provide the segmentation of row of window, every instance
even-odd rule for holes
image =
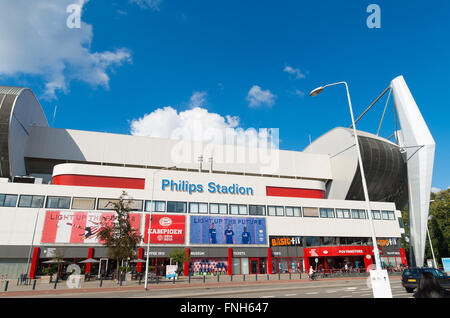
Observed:
[[[164,201],[152,201],[146,200],[144,210],[154,212],[184,213],[199,214],[207,214],[271,216],[306,217],[334,218],[355,219],[367,219],[366,210],[358,209],[351,209],[303,207],[254,205],[194,202]],[[71,197],[48,196],[45,205],[46,208],[62,209],[75,209],[94,210],[97,205],[97,210],[112,210],[119,201],[118,199],[73,197],[71,201]],[[45,196],[37,195],[20,195],[17,207],[30,208],[42,208],[44,205]],[[0,194],[0,206],[9,207],[16,207],[18,195],[6,194]],[[372,210],[372,217],[376,220],[395,220],[395,216],[394,211],[388,211]],[[143,200],[128,200],[129,207],[133,211],[142,211]]]

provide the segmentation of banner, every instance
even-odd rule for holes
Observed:
[[[190,244],[227,244],[234,245],[238,244],[255,245],[263,245],[267,244],[266,231],[266,223],[264,218],[238,217],[227,217],[195,216],[190,216]]]
[[[62,211],[46,211],[42,236],[41,239],[41,243],[80,243],[91,244],[104,243],[98,236],[103,227],[112,225],[114,221],[115,212],[96,212],[92,211],[88,212]],[[136,213],[131,213],[129,216],[131,225],[137,232],[139,235],[140,221],[140,214]]]
[[[152,215],[151,230],[150,243],[157,244],[185,244],[185,215]],[[144,243],[148,243],[148,232],[150,215],[147,214],[145,220],[145,228]]]

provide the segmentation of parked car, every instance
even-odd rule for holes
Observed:
[[[401,282],[402,280],[402,285],[408,293],[412,293],[417,286],[421,276],[422,272],[431,272],[438,281],[443,289],[450,290],[450,277],[440,270],[435,268],[429,268],[423,267],[425,268],[408,268],[403,270],[402,275]]]

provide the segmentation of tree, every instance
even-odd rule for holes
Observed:
[[[130,260],[135,257],[135,250],[138,243],[142,240],[142,236],[137,234],[136,229],[132,228],[129,219],[129,213],[131,210],[129,204],[132,199],[128,197],[129,196],[124,190],[119,198],[118,202],[109,202],[107,206],[110,204],[115,212],[114,222],[111,224],[105,224],[99,233],[99,238],[104,241],[104,245],[108,246],[108,257],[117,260],[117,277],[120,278],[122,272],[126,270],[122,265],[124,261]]]
[[[181,266],[184,262],[189,261],[189,257],[186,253],[184,249],[178,248],[180,249],[176,249],[172,250],[169,254],[169,257],[174,260],[177,264],[178,266],[177,270],[177,274],[178,276],[182,273],[183,269],[183,266]]]
[[[430,199],[433,200],[430,205],[429,213],[430,219],[428,223],[428,229],[429,229],[436,261],[439,264],[442,258],[449,257],[450,253],[450,189],[430,194]],[[406,207],[402,212],[402,217],[405,229],[405,236],[409,238],[408,208]],[[426,238],[425,259],[432,259],[432,255],[428,237]],[[403,236],[401,242],[404,248],[409,260],[409,244]]]

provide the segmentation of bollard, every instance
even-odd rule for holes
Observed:
[[[207,275],[203,275],[203,283],[205,283],[205,276]]]
[[[291,272],[289,272],[289,280],[291,280]]]
[[[255,275],[256,278],[256,282],[258,279],[258,275],[256,273],[256,277]]]
[[[299,279],[301,279],[301,271],[299,274]]]
[[[35,290],[36,284],[37,280],[36,282],[36,278],[33,283],[32,290]]]
[[[217,275],[217,282],[221,281],[220,280],[220,277],[219,279],[220,275],[218,273]]]
[[[159,276],[157,276],[156,279],[156,283],[159,284]]]
[[[58,279],[56,279],[54,285],[54,289],[56,289],[58,281]]]
[[[142,275],[140,275],[139,278],[139,285],[141,285],[142,277]]]
[[[17,281],[17,287],[19,284],[20,278],[18,278]]]
[[[245,273],[243,276],[243,281],[245,281]]]
[[[102,287],[103,281],[103,274],[100,278],[100,287]]]
[[[269,275],[268,273],[267,275],[267,280],[269,281],[270,280]]]
[[[175,284],[175,275],[173,278],[173,284]]]
[[[189,274],[188,278],[189,276],[189,280],[188,280],[190,285],[191,281],[191,274]]]
[[[278,277],[280,281],[280,273],[278,273]]]
[[[5,293],[7,291],[9,282],[8,279],[5,284],[4,291]]]
[[[231,280],[229,281],[233,281],[233,275],[231,275]]]

